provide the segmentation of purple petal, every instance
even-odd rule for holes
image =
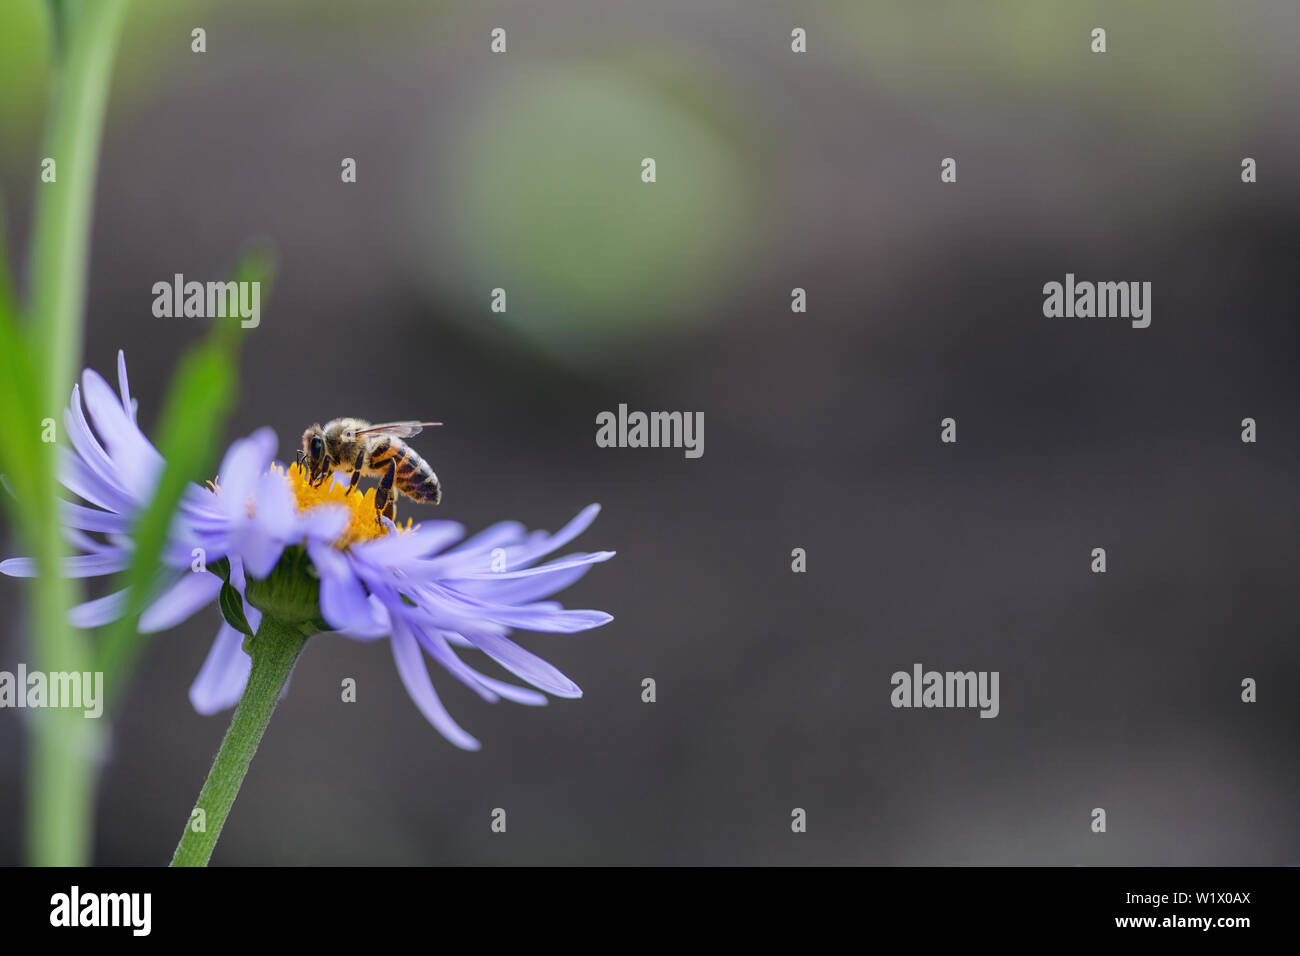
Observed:
[[[121,616],[125,609],[125,602],[127,590],[123,589],[105,596],[73,607],[69,612],[69,621],[73,626],[81,628],[95,628],[115,620]]]
[[[613,620],[612,615],[602,611],[566,609],[555,603],[545,602],[523,605],[498,604],[479,597],[468,595],[443,585],[430,585],[423,593],[434,595],[451,614],[474,615],[494,621],[505,626],[543,632],[572,633],[597,627]],[[463,630],[457,627],[450,629]]]
[[[163,459],[135,425],[103,378],[92,370],[83,371],[82,380],[86,403],[91,419],[116,467],[118,477],[126,489],[135,495],[142,498],[150,494],[164,466]]]
[[[297,521],[295,496],[288,482],[277,473],[267,472],[257,478],[253,492],[255,503],[255,520],[268,535],[282,541],[292,537]]]
[[[437,631],[412,626],[411,628],[419,644],[440,664],[450,673],[485,700],[491,702],[499,701],[499,696],[479,680],[480,675],[460,659]]]
[[[324,542],[333,542],[340,537],[350,522],[350,513],[345,505],[323,504],[314,507],[299,515],[297,520],[301,531],[309,540],[313,539]]]
[[[230,550],[232,555],[239,557],[249,575],[260,580],[267,577],[275,566],[284,550],[284,543],[268,535],[255,523],[245,523],[232,537]]]
[[[119,390],[123,408],[132,422],[136,423],[136,402],[131,398],[124,354],[123,350],[119,350],[117,364],[118,372]]]
[[[226,556],[219,542],[213,540],[208,536],[196,533],[193,528],[178,520],[173,525],[163,549],[160,559],[163,564],[175,570],[191,570],[196,556],[193,552],[198,549],[202,549],[204,562],[210,564]]]
[[[99,473],[102,478],[113,481],[120,491],[127,492],[115,478],[116,468],[108,455],[94,435],[84,415],[79,385],[74,384],[70,405],[64,412],[65,429],[77,454]]]
[[[467,552],[489,550],[494,547],[516,544],[525,536],[526,530],[521,523],[514,521],[503,521],[492,525],[463,542],[450,552],[458,554]]]
[[[242,649],[243,635],[224,622],[198,675],[190,687],[189,698],[194,709],[200,714],[211,715],[235,705],[242,694],[251,668],[251,659]]]
[[[379,598],[373,594],[368,597],[367,601],[374,624],[373,628],[369,627],[361,631],[357,631],[349,629],[342,629],[337,632],[349,638],[364,641],[371,641],[390,636],[392,627],[390,615],[387,608]]]
[[[613,620],[613,616],[607,612],[591,609],[571,609],[561,607],[553,603],[542,602],[514,607],[491,605],[485,608],[485,613],[493,619],[512,628],[548,633],[576,633],[605,625]]]
[[[125,516],[96,508],[91,508],[61,499],[59,503],[61,521],[66,525],[86,531],[106,533],[124,533],[131,528],[130,520]]]
[[[374,636],[386,634],[385,623],[377,620],[361,582],[353,571],[347,558],[331,545],[310,541],[306,544],[308,553],[320,576],[320,607],[323,618],[335,629]]]
[[[444,632],[463,633],[485,629],[505,633],[508,628],[484,616],[479,603],[433,585],[419,586],[414,582],[402,581],[400,591],[395,586],[390,575],[388,580],[377,580],[369,576],[365,582],[373,594],[377,594],[392,610]],[[413,607],[408,604],[404,597],[415,603]]]
[[[131,554],[114,550],[87,555],[81,555],[62,558],[62,576],[69,577],[88,577],[116,573],[125,569],[130,565]],[[31,558],[13,558],[0,562],[0,574],[16,577],[36,577],[38,572],[35,560]]]
[[[404,564],[435,552],[460,539],[464,533],[464,527],[457,522],[440,520],[422,524],[412,531],[389,535],[353,545],[353,550],[359,558],[377,566]]]
[[[195,572],[187,568],[173,586],[166,591],[141,614],[139,628],[140,633],[153,633],[167,629],[187,619],[196,612],[216,599],[223,582],[214,574],[206,572]]]
[[[102,553],[108,551],[117,550],[114,546],[90,537],[77,528],[64,523],[62,529],[63,538],[68,544],[82,552],[95,553]]]
[[[593,564],[582,564],[556,573],[511,581],[492,582],[488,581],[466,582],[457,580],[456,587],[465,593],[489,599],[499,604],[526,604],[552,595],[568,587],[584,576]]]
[[[492,698],[479,692],[485,699],[492,700],[498,695],[514,702],[530,706],[544,706],[548,699],[540,692],[510,684],[488,676],[464,663],[449,645],[446,639],[453,636],[464,642],[460,635],[452,635],[430,630],[417,630],[416,636],[433,657],[470,687],[477,690],[475,683],[493,693]],[[454,661],[454,666],[448,666],[447,659]]]
[[[549,700],[543,693],[501,681],[474,670],[477,679],[502,697],[515,703],[530,706],[545,706]]]
[[[188,483],[180,500],[180,509],[190,520],[201,523],[206,522],[219,522],[223,528],[227,518],[218,495],[208,488],[194,483]]]
[[[616,552],[607,551],[588,554],[573,555],[540,566],[496,572],[492,571],[472,572],[450,576],[447,580],[460,581],[506,580],[548,574],[578,566],[605,561],[614,556]]]
[[[419,647],[409,628],[400,618],[395,618],[391,645],[396,667],[408,693],[424,715],[440,733],[456,746],[466,750],[478,750],[481,746],[478,741],[459,727],[447,712],[438,697],[430,679]]]
[[[600,507],[597,503],[586,507],[556,534],[534,545],[525,546],[519,553],[511,553],[509,560],[509,567],[518,567],[529,563],[566,545],[589,527],[598,515]]]
[[[105,510],[128,515],[134,514],[139,508],[135,501],[107,479],[103,477],[69,449],[61,446],[57,449],[58,465],[58,480],[66,488],[85,500]]]
[[[556,668],[504,636],[484,631],[463,634],[477,647],[507,670],[538,688],[562,698],[577,698],[582,696],[581,689]]]
[[[228,516],[246,517],[246,503],[253,490],[257,478],[267,470],[276,446],[276,436],[270,428],[261,428],[246,438],[238,439],[232,443],[222,461],[218,475],[218,479],[223,506]]]

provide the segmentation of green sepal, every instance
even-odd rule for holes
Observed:
[[[224,581],[229,581],[230,573],[230,566],[228,558],[223,557],[215,561],[207,564],[206,568]]]
[[[222,585],[219,596],[219,606],[224,618],[230,626],[249,638],[253,637],[254,633],[247,620],[244,612],[242,599],[238,591],[227,582]]]
[[[319,610],[320,577],[303,547],[291,547],[285,549],[271,573],[264,579],[247,578],[244,594],[249,604],[287,626],[300,629],[303,634],[309,635],[328,629]]]

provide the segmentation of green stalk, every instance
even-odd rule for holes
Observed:
[[[284,623],[264,613],[256,636],[244,641],[253,661],[248,682],[194,808],[203,811],[202,818],[193,811],[171,861],[171,866],[203,866],[207,864],[294,664],[308,639],[302,628]]]
[[[46,373],[42,395],[44,409],[59,422],[80,359],[90,226],[99,148],[113,62],[127,0],[93,0],[67,4],[64,46],[58,66],[54,101],[47,130],[45,156],[56,160],[56,183],[38,183],[31,264],[32,306],[40,354],[44,354]]]
[[[81,348],[91,210],[103,119],[125,0],[95,0],[83,3],[65,3],[60,9],[62,24],[54,100],[47,129],[45,155],[56,161],[56,182],[38,183],[31,263],[31,329],[38,376],[37,412],[41,418],[53,418],[59,430]],[[84,865],[89,861],[95,770],[100,741],[97,725],[74,710],[49,709],[33,712],[27,846],[29,862],[39,865]],[[41,445],[38,486],[49,492],[31,501],[36,533],[30,543],[39,568],[33,604],[33,669],[43,671],[89,671],[91,656],[87,640],[66,623],[77,589],[59,573],[64,548],[55,500],[54,444]],[[22,426],[38,429],[39,420]]]

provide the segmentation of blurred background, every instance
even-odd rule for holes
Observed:
[[[448,745],[409,702],[385,645],[319,637],[305,651],[214,855],[215,864],[1286,864],[1300,860],[1297,613],[1297,255],[1300,205],[1300,8],[1293,2],[840,2],[299,2],[135,0],[120,49],[102,154],[91,257],[85,364],[109,374],[122,347],[149,431],[176,358],[207,331],[203,320],[153,317],[154,281],[225,279],[249,239],[269,239],[279,257],[275,289],[242,349],[240,405],[221,443],[269,423],[288,457],[306,424],[340,415],[446,421],[415,443],[443,480],[442,516],[476,529],[506,517],[554,530],[592,500],[605,509],[576,547],[620,552],[563,595],[566,605],[610,610],[614,623],[583,635],[520,636],[586,691],[540,710],[485,703],[434,668],[433,680],[455,718],[485,745],[474,755]],[[186,695],[220,623],[215,607],[153,641],[112,724],[96,819],[96,863],[165,864],[229,720],[194,714]],[[0,191],[11,250],[25,249],[38,171],[50,43],[38,0],[0,5]],[[1000,671],[1001,714],[891,708],[890,675],[912,666]],[[1042,285],[1070,271],[1081,279],[1152,281],[1153,324],[1042,317]],[[704,412],[706,453],[595,447],[595,415],[618,407]],[[21,711],[0,711],[0,864],[20,862],[25,744]],[[0,578],[0,670],[25,661],[21,582]],[[957,418],[959,443],[940,445],[939,420]],[[1108,574],[1089,573],[1092,548],[1107,548]],[[488,53],[492,28],[506,28],[508,53]],[[1240,703],[1242,678],[1258,680],[1259,703]],[[1092,807],[1108,810],[1108,833],[1090,833]],[[939,183],[942,158],[957,159],[958,183]],[[1107,54],[1088,51],[1094,26],[1108,30]],[[1244,156],[1258,160],[1258,184],[1240,182]],[[507,809],[508,834],[489,832],[494,807]],[[1245,416],[1258,420],[1258,444],[1239,441]],[[508,313],[489,311],[492,288],[507,289]],[[807,809],[808,833],[790,833],[793,807]],[[807,289],[808,313],[791,314],[793,287]],[[792,28],[807,29],[808,53],[791,53]],[[342,678],[358,680],[357,703],[340,702]],[[357,159],[358,182],[340,182],[342,158]],[[791,573],[793,547],[807,549],[808,573]],[[207,30],[207,53],[190,52],[190,30]],[[658,702],[641,702],[642,678],[657,680]],[[658,182],[640,182],[645,156],[656,158]]]

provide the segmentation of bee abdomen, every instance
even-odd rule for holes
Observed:
[[[396,484],[403,494],[415,501],[437,504],[440,499],[440,484],[430,465],[420,456],[408,447],[396,466]]]

